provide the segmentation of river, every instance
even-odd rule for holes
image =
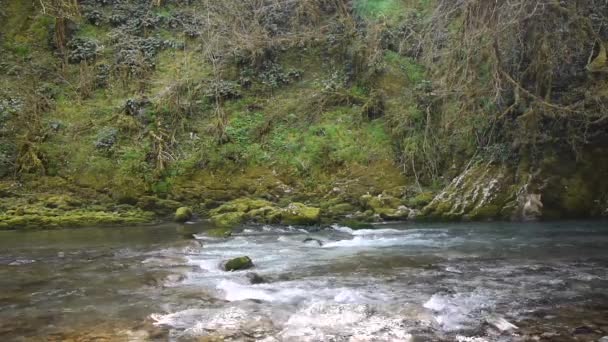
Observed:
[[[272,226],[245,226],[228,239],[213,239],[205,237],[205,224],[180,225],[170,224],[146,227],[88,228],[75,230],[19,231],[0,231],[0,341],[209,341],[216,340],[255,341],[596,341],[608,334],[608,225],[604,222],[515,223],[405,224],[378,225],[375,229],[355,230],[339,225],[311,228]],[[224,260],[245,255],[250,256],[256,267],[249,271],[225,272],[219,267]],[[250,284],[250,272],[255,272],[263,283]]]

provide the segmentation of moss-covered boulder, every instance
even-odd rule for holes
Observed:
[[[377,213],[382,219],[390,221],[401,220],[406,220],[410,218],[412,213],[412,210],[404,206],[401,206],[395,209],[391,208],[381,208],[377,209]]]
[[[254,222],[259,223],[280,223],[282,216],[282,212],[279,208],[272,206],[267,206],[261,208],[252,210],[247,213],[248,219]]]
[[[402,205],[401,200],[395,197],[389,195],[383,194],[376,196],[368,195],[361,196],[359,200],[361,206],[368,210],[366,212],[372,212],[375,217],[384,220],[404,220],[410,218],[411,210],[408,208]]]
[[[282,223],[290,225],[309,225],[318,224],[320,217],[320,208],[310,207],[304,204],[300,203],[292,203],[282,210]]]
[[[167,199],[163,199],[153,196],[142,196],[139,200],[136,205],[137,207],[147,211],[151,211],[160,216],[169,216],[173,213],[175,213],[177,209],[181,207],[181,203],[176,201]]]
[[[223,269],[226,271],[234,271],[250,269],[250,268],[254,267],[254,265],[251,259],[247,256],[243,256],[237,258],[231,259],[227,261],[223,264]]]
[[[221,228],[217,228],[211,229],[206,231],[206,234],[211,237],[218,238],[227,238],[231,236],[232,234],[232,229],[229,227],[219,227]]]
[[[224,204],[217,208],[210,211],[211,216],[227,213],[239,212],[244,213],[254,210],[266,207],[271,207],[274,205],[270,202],[262,199],[241,198],[229,202]]]
[[[193,212],[191,208],[187,207],[181,207],[176,210],[174,217],[174,220],[181,223],[186,222],[192,218],[193,214]]]
[[[354,205],[353,205],[349,203],[339,203],[329,207],[325,210],[324,211],[324,216],[330,217],[332,218],[339,217],[343,217],[352,214],[354,214],[357,210]]]
[[[94,226],[117,225],[139,224],[153,222],[154,216],[152,213],[139,210],[135,210],[119,212],[115,212],[84,210],[59,211],[56,209],[49,210],[33,207],[24,207],[17,211],[10,210],[0,216],[0,230],[11,229],[48,229],[74,227],[89,227]]]
[[[368,195],[363,195],[360,199],[360,203],[364,208],[373,210],[374,212],[379,213],[383,210],[387,208],[396,209],[402,205],[401,201],[394,197],[386,195],[380,195],[376,196]]]
[[[411,208],[418,209],[420,209],[431,203],[434,198],[434,193],[430,192],[423,192],[419,193],[415,196],[407,200],[407,206]]]
[[[211,222],[216,226],[222,228],[229,228],[237,226],[245,222],[246,218],[246,214],[242,212],[230,212],[228,213],[218,214],[211,217]]]

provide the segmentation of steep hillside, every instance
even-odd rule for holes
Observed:
[[[28,1],[2,0],[0,14],[0,178],[0,228],[67,226],[140,222],[171,217],[178,207],[191,207],[198,217],[211,217],[218,226],[227,227],[243,221],[302,223],[343,220],[362,222],[409,219],[473,220],[602,217],[608,208],[607,79],[608,5],[594,2],[518,1],[495,5],[483,1],[411,0],[193,1],[179,0],[58,0]]]

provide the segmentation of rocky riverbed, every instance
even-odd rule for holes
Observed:
[[[500,224],[406,224],[380,225],[358,230],[342,225],[308,227],[255,225],[239,227],[230,237],[210,237],[206,225],[177,225],[22,232],[3,232],[0,241],[0,285],[2,289],[0,312],[0,334],[4,341],[117,341],[261,341],[596,341],[608,334],[608,254],[605,247],[608,242],[608,231],[603,223],[567,222],[561,223]],[[225,271],[226,260],[245,256],[250,258],[252,265],[232,272]]]

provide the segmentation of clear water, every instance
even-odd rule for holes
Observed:
[[[195,341],[205,336],[240,341],[514,341],[525,340],[568,341],[572,340],[595,341],[608,333],[608,225],[601,222],[564,222],[560,223],[406,224],[382,225],[370,230],[358,230],[337,226],[304,230],[291,227],[244,227],[243,231],[228,239],[205,239],[204,225],[108,228],[0,233],[0,341],[60,340]],[[243,255],[251,257],[256,265],[253,270],[227,273],[220,269],[221,261]],[[252,285],[246,275],[253,271],[265,279],[265,283]],[[302,242],[307,238],[319,239],[315,241]]]

